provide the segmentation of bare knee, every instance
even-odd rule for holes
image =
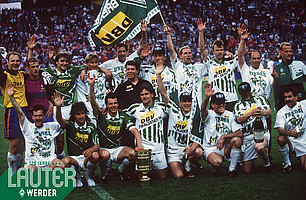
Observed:
[[[264,145],[260,144],[259,145],[255,145],[255,147],[254,147],[257,153],[261,155],[263,155],[265,153],[266,147],[265,149]]]
[[[201,147],[197,147],[195,150],[195,154],[197,158],[201,158],[203,155],[203,151]]]
[[[184,175],[183,171],[178,171],[174,173],[173,171],[173,174],[174,178],[179,179],[183,178],[184,176]]]
[[[286,145],[288,141],[287,138],[288,137],[283,136],[279,136],[277,140],[279,145],[282,146],[282,147]]]
[[[209,161],[212,165],[216,167],[220,167],[222,163],[222,159],[218,158],[214,158]]]
[[[237,149],[241,147],[242,141],[240,137],[234,137],[230,140],[233,142],[233,148]]]
[[[68,156],[62,159],[63,164],[67,167],[70,167],[72,165],[71,158]]]
[[[93,152],[93,153],[89,160],[90,160],[90,162],[94,163],[98,163],[99,161],[99,154],[97,152]]]
[[[100,150],[99,153],[99,155],[103,162],[107,162],[110,158],[110,153],[108,151],[104,150]]]

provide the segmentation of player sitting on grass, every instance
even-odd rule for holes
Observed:
[[[188,159],[185,169],[191,178],[193,176],[190,172],[190,162],[196,163],[201,159],[203,152],[202,148],[195,142],[190,146],[186,145],[189,143],[187,141],[189,137],[188,134],[188,123],[189,121],[192,102],[192,98],[191,94],[187,93],[183,93],[180,95],[180,99],[179,103],[180,107],[176,105],[173,101],[169,99],[166,89],[162,81],[162,73],[164,68],[163,61],[159,60],[156,65],[156,73],[158,89],[164,103],[167,108],[169,115],[168,129],[167,140],[168,141],[166,149],[167,156],[169,165],[173,175],[176,178],[182,178],[184,175],[184,168],[182,164],[185,157],[187,153]]]
[[[283,89],[283,94],[286,105],[277,112],[276,120],[274,128],[277,128],[279,136],[278,138],[279,150],[284,162],[283,173],[291,172],[291,163],[289,155],[295,150],[296,156],[300,159],[300,163],[303,169],[306,170],[306,133],[305,135],[306,127],[306,100],[301,101],[297,103],[298,97],[298,93],[294,87],[288,87],[288,86]]]
[[[205,97],[202,103],[201,108],[201,114],[203,119],[204,131],[203,145],[204,149],[204,157],[207,162],[212,165],[212,172],[216,174],[224,159],[226,160],[230,160],[230,164],[228,170],[228,174],[231,178],[237,176],[236,170],[236,166],[238,162],[241,153],[242,133],[242,126],[235,122],[235,118],[232,112],[225,110],[226,105],[225,101],[225,97],[223,93],[218,92],[213,95],[214,91],[210,83],[205,83]],[[211,105],[214,110],[208,110],[207,107],[210,98],[211,96]]]
[[[25,139],[26,148],[25,155],[25,168],[27,169],[32,168],[34,172],[38,167],[49,167],[53,169],[56,167],[64,168],[65,167],[64,163],[60,160],[56,158],[55,149],[55,138],[60,134],[61,130],[60,125],[56,122],[50,122],[44,123],[45,114],[46,112],[44,106],[38,104],[32,107],[32,118],[35,123],[31,123],[25,116],[21,108],[14,97],[14,85],[11,83],[7,85],[7,93],[13,106],[16,111],[18,115],[20,125],[23,135]]]
[[[107,112],[106,116],[99,111],[99,107],[95,99],[94,87],[95,83],[95,77],[92,78],[88,77],[88,82],[90,86],[89,94],[90,96],[90,102],[93,108],[94,114],[97,119],[97,123],[99,138],[99,142],[101,147],[99,153],[103,164],[106,166],[110,165],[112,161],[116,162],[121,163],[118,169],[119,174],[122,181],[125,179],[124,170],[126,166],[130,165],[130,162],[134,159],[135,151],[143,150],[140,134],[133,124],[129,118],[124,112],[118,111],[118,106],[119,106],[117,98],[114,93],[110,93],[105,96],[105,101]],[[121,141],[124,134],[128,134],[127,131],[131,131],[135,137],[137,145],[135,150],[130,147],[125,146],[121,146]],[[101,183],[107,183],[106,174],[107,176],[107,171],[101,174]]]
[[[89,186],[95,186],[95,181],[93,180],[94,172],[98,165],[99,159],[98,151],[100,147],[95,143],[98,139],[96,128],[93,124],[89,122],[89,119],[87,115],[88,111],[84,103],[80,102],[74,103],[71,108],[69,121],[62,118],[61,110],[61,106],[64,100],[64,96],[61,98],[60,92],[56,92],[52,98],[56,107],[56,118],[59,123],[63,129],[66,129],[66,138],[67,144],[68,156],[62,159],[66,166],[75,168],[77,172],[76,179],[77,179],[76,186],[80,187],[84,186],[81,180],[80,170],[84,170],[86,175],[85,177]]]

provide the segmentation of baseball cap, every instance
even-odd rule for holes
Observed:
[[[180,97],[180,101],[187,102],[185,101],[190,101],[191,103],[192,99],[192,95],[190,93],[186,92],[185,92],[181,94]]]
[[[164,55],[165,54],[165,50],[164,49],[161,45],[155,45],[152,52],[153,56],[155,54],[160,54]]]
[[[211,99],[211,103],[213,103],[219,105],[225,103],[225,97],[223,93],[219,92],[218,92],[214,94]]]
[[[238,85],[238,90],[239,94],[246,94],[250,92],[251,90],[250,84],[246,82],[243,82]]]

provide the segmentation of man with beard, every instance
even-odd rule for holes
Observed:
[[[291,166],[292,166],[289,155],[295,150],[296,156],[300,161],[301,167],[306,170],[306,121],[306,100],[298,101],[298,93],[294,87],[286,86],[283,90],[283,94],[286,105],[277,112],[276,120],[274,128],[278,129],[279,138],[278,136],[279,151],[284,161],[283,166],[282,172],[287,173],[291,172]]]
[[[274,95],[275,102],[275,106],[276,110],[278,110],[282,108],[286,103],[285,103],[283,95],[281,91],[284,86],[289,86],[297,89],[298,98],[298,102],[305,99],[305,90],[303,84],[304,79],[306,74],[306,67],[303,62],[299,61],[293,61],[293,52],[291,44],[287,42],[283,42],[280,46],[280,54],[282,61],[282,62],[274,67],[274,71],[272,74],[275,80]]]

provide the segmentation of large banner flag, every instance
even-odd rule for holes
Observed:
[[[133,38],[141,31],[141,20],[144,19],[149,22],[151,18],[159,12],[160,12],[159,8],[155,0],[105,0],[92,28],[89,32],[89,36],[88,36],[91,46],[112,45],[120,43]]]

